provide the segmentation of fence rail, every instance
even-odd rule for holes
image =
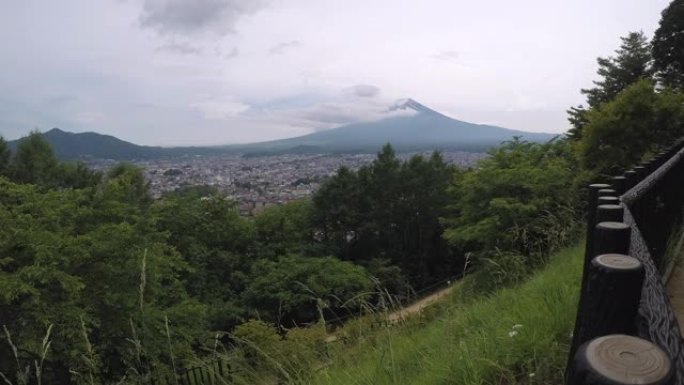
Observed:
[[[609,184],[596,184],[589,186],[587,237],[579,303],[566,372],[566,383],[571,385],[598,384],[672,384],[684,385],[684,346],[678,324],[665,288],[667,265],[672,262],[667,255],[668,241],[682,226],[684,199],[684,141],[680,140],[670,148],[638,166],[612,179]]]

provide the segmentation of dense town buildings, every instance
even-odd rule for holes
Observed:
[[[334,174],[341,165],[355,170],[375,160],[376,154],[329,154],[307,155],[284,154],[271,156],[245,157],[238,155],[211,156],[170,159],[162,159],[133,162],[143,168],[154,196],[158,197],[167,192],[189,185],[206,185],[213,186],[237,202],[242,215],[254,215],[269,205],[279,204],[309,196],[317,189],[324,180]],[[485,155],[481,153],[457,152],[446,152],[441,154],[446,162],[467,167]],[[398,158],[407,159],[414,154],[398,154]]]

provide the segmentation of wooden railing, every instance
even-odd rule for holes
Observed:
[[[622,175],[612,178],[609,184],[594,184],[589,186],[587,239],[579,303],[566,372],[566,383],[572,385],[605,384],[673,384],[684,385],[684,346],[678,325],[665,288],[669,267],[672,262],[666,258],[668,240],[681,229],[684,203],[684,141],[679,141],[670,148]]]

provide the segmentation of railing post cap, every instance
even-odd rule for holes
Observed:
[[[630,271],[635,270],[642,270],[642,263],[637,259],[633,257],[627,255],[615,253],[609,253],[607,254],[602,254],[596,257],[592,260],[592,264],[614,270]]]
[[[610,210],[622,210],[623,208],[624,207],[620,204],[602,204],[598,206],[597,205],[597,209]]]
[[[667,384],[672,374],[672,365],[669,358],[665,352],[653,343],[640,338],[625,335],[615,334],[601,337],[591,340],[578,353],[577,358],[585,362],[588,370],[592,376],[597,376],[606,380],[598,383],[656,385]]]
[[[611,231],[612,230],[617,230],[617,231],[629,229],[628,225],[622,222],[616,222],[609,221],[605,222],[599,222],[596,226],[597,228]]]

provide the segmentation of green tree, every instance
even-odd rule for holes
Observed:
[[[531,267],[573,238],[575,231],[577,193],[573,188],[573,177],[577,170],[571,146],[565,141],[557,141],[546,144],[534,144],[516,139],[490,152],[489,157],[479,162],[476,168],[455,177],[451,191],[454,196],[450,214],[443,219],[447,227],[443,236],[453,246],[470,253],[477,259],[494,257],[501,253],[513,253],[527,258],[527,265]]]
[[[573,127],[569,132],[569,137],[576,140],[582,139],[583,127],[588,123],[587,118],[588,111],[594,109],[611,100],[627,87],[640,79],[653,77],[653,71],[651,64],[651,54],[648,40],[642,32],[631,32],[625,37],[621,37],[622,42],[620,48],[615,51],[616,56],[605,58],[599,57],[597,60],[599,68],[597,72],[601,80],[594,81],[595,87],[581,90],[582,94],[586,95],[588,108],[582,106],[572,107],[568,110],[569,117],[568,119]]]
[[[666,86],[684,89],[684,0],[673,0],[665,10],[663,11],[659,26],[655,33],[652,44],[652,49],[654,61],[654,67],[658,73],[658,76]]]
[[[276,257],[291,254],[298,254],[310,252],[313,239],[312,216],[314,211],[311,200],[299,200],[282,205],[272,206],[266,209],[254,218],[254,226],[257,245],[257,255],[261,258],[275,259]]]
[[[0,176],[8,176],[10,168],[11,152],[7,143],[0,135]]]
[[[344,314],[359,307],[362,294],[367,293],[372,289],[372,283],[363,267],[331,257],[311,258],[296,256],[284,256],[275,261],[269,260],[260,260],[253,265],[249,286],[243,295],[244,303],[253,309],[259,316],[279,325],[289,326],[316,321],[323,310]]]
[[[25,183],[36,184],[44,186],[54,186],[57,182],[57,177],[58,161],[54,154],[50,145],[40,132],[36,131],[32,131],[29,135],[21,140],[18,145],[12,164],[12,179],[20,183]]]
[[[364,212],[362,204],[367,198],[362,196],[361,186],[357,173],[345,167],[341,167],[336,174],[322,185],[313,197],[314,211],[313,221],[316,228],[321,234],[321,238],[329,253],[345,260],[355,260],[359,259],[353,253],[353,244],[358,239],[359,229],[363,222],[362,216]]]
[[[145,179],[142,169],[133,165],[125,163],[120,163],[111,169],[106,175],[100,189],[100,193],[106,195],[105,199],[131,204],[141,207],[147,207],[152,203],[152,198],[149,187],[149,183]]]
[[[252,261],[252,250],[254,246],[254,238],[252,224],[239,216],[234,202],[217,192],[201,188],[189,188],[166,196],[154,204],[151,211],[158,229],[169,234],[168,243],[176,249],[191,269],[183,272],[181,278],[189,294],[203,303],[210,305],[209,316],[211,328],[215,330],[228,330],[236,324],[242,321],[243,312],[236,300],[240,293],[244,290]]]
[[[93,354],[102,365],[97,370],[106,379],[120,378],[132,369],[144,375],[152,368],[162,369],[170,364],[169,350],[173,351],[178,363],[187,362],[193,355],[192,347],[207,331],[205,309],[202,305],[188,298],[178,277],[188,267],[176,252],[166,244],[166,235],[156,230],[150,217],[137,206],[123,210],[121,205],[106,205],[107,215],[100,214],[102,203],[94,200],[87,190],[63,189],[44,190],[32,185],[17,185],[0,177],[0,322],[11,330],[15,343],[29,350],[22,358],[31,359],[36,345],[40,343],[47,325],[54,325],[49,363],[49,377],[53,383],[70,383],[75,373],[85,373],[90,369],[82,357],[86,352],[85,329],[93,349]],[[0,370],[6,373],[13,361],[7,349],[2,349],[0,355]],[[171,347],[165,335],[166,317],[170,318],[172,338]]]
[[[392,287],[399,287],[405,275],[417,289],[453,273],[459,264],[441,237],[443,229],[439,220],[448,202],[447,188],[455,168],[446,165],[439,153],[435,153],[428,159],[416,155],[404,163],[397,158],[389,143],[378,154],[376,159],[369,165],[362,167],[356,172],[343,168],[322,186],[313,198],[314,208],[314,227],[321,232],[325,251],[344,260],[349,260],[366,266],[386,278]],[[402,270],[398,272],[393,267],[397,267]]]
[[[62,187],[74,188],[79,189],[96,187],[101,181],[103,175],[99,172],[91,169],[82,162],[63,162],[58,167],[58,184]]]
[[[656,91],[648,79],[636,83],[619,95],[614,100],[591,112],[585,134],[580,144],[580,157],[584,167],[598,174],[607,174],[632,166],[647,153],[670,143],[684,134],[684,94],[670,90]]]

